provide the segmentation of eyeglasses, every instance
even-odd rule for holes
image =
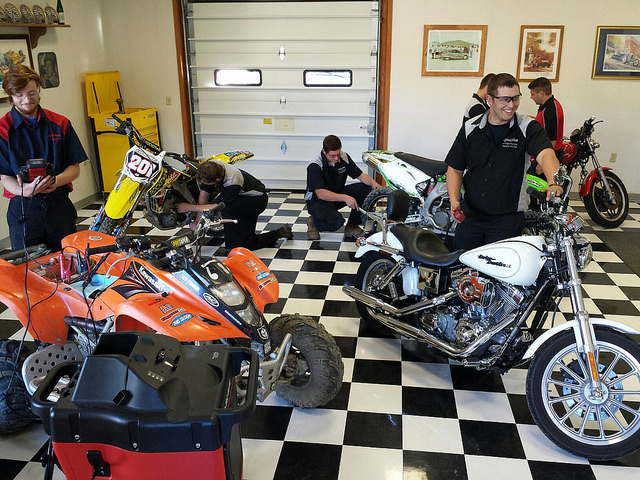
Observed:
[[[507,104],[512,102],[516,104],[520,102],[520,98],[522,95],[521,93],[515,96],[496,96],[492,94],[489,94],[491,97],[503,104]]]

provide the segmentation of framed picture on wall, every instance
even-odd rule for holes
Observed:
[[[564,26],[541,26],[523,25],[521,28],[520,43],[518,59],[517,81],[526,81],[533,80],[539,77],[545,77],[552,82],[558,81],[560,65],[563,34]]]
[[[425,25],[423,39],[422,76],[483,76],[487,30],[487,25]]]
[[[4,95],[4,91],[1,89],[3,81],[4,75],[13,64],[23,64],[33,68],[33,62],[29,36],[25,34],[6,35],[0,35],[0,54],[3,60],[0,64],[0,102],[8,102],[8,97]]]
[[[640,27],[606,27],[598,26],[592,76],[594,78],[640,79]]]
[[[60,83],[56,54],[53,52],[40,52],[37,57],[39,72],[42,82],[41,84],[43,89],[58,87]]]

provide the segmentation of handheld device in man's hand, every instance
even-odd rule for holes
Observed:
[[[25,165],[20,167],[20,176],[23,183],[32,183],[37,177],[55,176],[55,170],[53,164],[46,162],[42,159],[32,159],[27,161]]]
[[[455,209],[453,213],[454,218],[459,222],[463,222],[466,218],[465,214],[459,209]]]

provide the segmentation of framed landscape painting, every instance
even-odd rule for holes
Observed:
[[[424,25],[422,64],[422,76],[483,76],[487,30],[487,25]]]
[[[640,27],[604,27],[598,26],[592,76],[594,78],[640,79]]]
[[[0,53],[3,59],[0,65],[0,91],[2,86],[4,75],[13,64],[22,64],[34,68],[29,35],[23,34],[10,35],[4,34],[0,36]],[[0,102],[8,102],[8,97],[3,94],[0,97]]]
[[[518,59],[517,81],[529,81],[541,77],[546,77],[549,81],[554,82],[558,81],[559,75],[562,44],[564,26],[543,26],[523,25],[521,28],[520,43]]]

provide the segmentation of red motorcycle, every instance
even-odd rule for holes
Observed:
[[[614,228],[623,223],[627,216],[629,208],[629,198],[623,182],[612,172],[610,167],[601,167],[594,152],[601,145],[590,137],[596,124],[601,122],[592,117],[585,121],[582,127],[573,131],[568,141],[564,140],[562,164],[566,166],[569,173],[576,167],[580,167],[581,171],[579,185],[579,194],[591,219],[599,225],[608,228]],[[590,159],[593,164],[594,168],[590,173],[586,167]]]

